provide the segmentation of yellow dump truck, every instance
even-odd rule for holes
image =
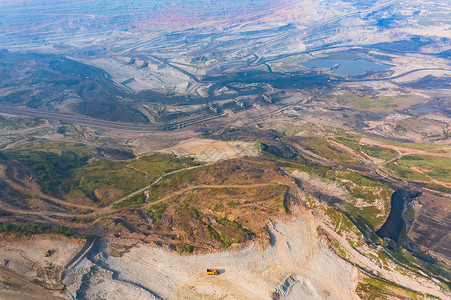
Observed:
[[[50,251],[48,248],[45,253],[45,257],[49,257],[50,255]]]
[[[207,274],[210,275],[218,275],[218,273],[217,269],[207,269]]]

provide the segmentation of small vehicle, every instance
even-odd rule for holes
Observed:
[[[218,275],[218,273],[217,269],[207,269],[207,274],[210,275]]]

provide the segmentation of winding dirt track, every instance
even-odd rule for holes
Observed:
[[[40,187],[35,184],[25,182],[21,181],[23,185],[18,184],[20,183],[15,182],[7,177],[6,172],[8,165],[0,165],[0,179],[4,180],[6,183],[14,189],[26,195],[32,192],[34,197],[41,198],[60,205],[72,207],[81,209],[90,210],[94,209],[90,206],[77,204],[73,204],[66,201],[62,200],[56,198],[45,194],[40,191]]]
[[[47,216],[70,217],[96,217],[103,215],[114,213],[122,210],[126,210],[132,207],[143,207],[147,209],[151,206],[168,200],[173,197],[180,195],[188,191],[198,189],[221,188],[248,188],[263,187],[278,184],[288,184],[285,182],[270,182],[268,183],[255,184],[241,185],[201,185],[188,187],[171,193],[163,197],[156,201],[142,205],[131,206],[118,209],[113,209],[112,206],[117,203],[129,197],[145,190],[149,188],[150,186],[141,189],[127,196],[122,198],[106,207],[94,209],[94,211],[90,213],[84,214],[74,214],[58,212],[52,212],[32,211],[13,208],[6,205],[0,202],[0,209],[6,211],[17,214],[34,215]],[[160,176],[154,183],[154,184],[161,180],[162,176]],[[177,173],[188,168],[180,170],[177,170]],[[71,205],[68,203],[63,203],[66,205]],[[165,176],[169,175],[168,172]],[[170,173],[175,173],[175,171]],[[190,167],[191,169],[194,167]]]
[[[359,141],[362,144],[379,146],[381,147],[391,149],[399,153],[397,156],[391,159],[384,161],[379,161],[377,162],[373,160],[373,163],[377,164],[378,169],[376,171],[380,175],[384,174],[386,178],[395,179],[402,181],[407,184],[407,180],[395,175],[391,169],[387,167],[387,164],[395,162],[404,156],[411,155],[416,155],[430,157],[435,157],[446,158],[451,159],[451,147],[447,147],[443,148],[446,152],[428,151],[400,146],[393,145],[385,143],[380,141],[374,140],[367,138],[363,138]],[[437,180],[431,177],[420,169],[413,167],[410,168],[418,173],[420,173],[429,178],[431,182],[442,185],[446,187],[451,187],[451,184],[449,183]],[[423,180],[415,180],[417,182],[427,184],[430,182]],[[425,189],[431,191],[430,189],[423,187]],[[409,181],[413,182],[413,180]]]
[[[149,185],[129,194],[117,200],[108,206],[108,207],[112,207],[112,206],[129,198],[143,192],[153,186],[159,183],[163,178],[171,175],[177,173],[184,171],[195,169],[208,166],[213,164],[214,163],[210,163],[208,164],[204,164],[185,168],[172,171],[159,176],[154,182]],[[150,175],[141,170],[131,167],[129,167],[139,172],[142,172],[148,175]]]
[[[451,160],[451,147],[447,147],[445,148],[449,151],[445,152],[435,152],[416,149],[388,144],[383,142],[367,138],[362,138],[360,141],[361,144],[371,145],[378,146],[385,148],[388,148],[397,151],[398,153],[402,153],[403,157],[405,155],[412,155],[433,156],[437,157],[450,158]]]
[[[63,217],[96,217],[130,209],[130,207],[142,207],[147,209],[153,205],[166,201],[175,196],[180,195],[188,191],[197,189],[220,188],[250,188],[261,187],[276,184],[283,184],[287,185],[287,182],[273,182],[257,184],[241,185],[202,185],[187,187],[173,192],[153,202],[140,205],[126,207],[114,210],[113,206],[152,187],[157,184],[165,177],[181,172],[203,167],[214,164],[215,163],[208,163],[189,167],[169,172],[159,176],[153,183],[138,190],[124,196],[105,207],[101,208],[95,208],[84,205],[74,204],[43,194],[37,186],[33,186],[22,181],[25,185],[23,186],[6,177],[6,165],[0,165],[0,178],[7,182],[10,186],[19,191],[26,192],[32,190],[34,195],[39,198],[67,207],[71,207],[91,211],[88,213],[75,213],[55,212],[33,211],[14,208],[0,202],[0,209],[16,214],[37,215],[50,217],[54,216]],[[451,153],[435,152],[431,152],[399,146],[385,144],[385,143],[365,138],[361,140],[361,144],[376,145],[392,149],[400,153],[397,157],[388,161],[377,162],[369,157],[364,157],[352,149],[334,140],[331,140],[326,137],[327,141],[335,146],[340,148],[350,154],[357,159],[361,161],[381,177],[403,184],[409,184],[406,180],[395,175],[386,168],[385,164],[408,154],[423,155],[451,158]],[[300,146],[295,147],[309,157],[314,159],[323,163],[332,163],[332,161],[326,159]],[[136,170],[142,172],[141,170]]]
[[[0,179],[3,179],[9,185],[16,190],[29,194],[30,190],[32,191],[34,197],[45,199],[63,206],[89,210],[89,213],[74,213],[56,212],[34,211],[15,208],[5,204],[0,201],[0,209],[9,212],[17,214],[64,217],[94,217],[114,213],[123,210],[129,209],[131,207],[126,207],[118,209],[113,208],[114,205],[123,201],[148,189],[157,184],[165,177],[181,172],[208,166],[215,163],[208,163],[184,168],[172,171],[161,175],[151,184],[124,196],[105,207],[101,208],[94,208],[90,206],[75,204],[46,195],[40,191],[38,185],[35,186],[31,183],[22,182],[23,186],[8,178],[6,174],[7,165],[0,165]],[[270,182],[270,183],[239,185],[202,185],[189,187],[173,192],[154,202],[135,206],[148,208],[152,205],[166,201],[174,196],[178,196],[188,191],[196,189],[219,188],[249,188],[262,187],[275,184],[287,184],[280,182]],[[135,169],[138,171],[143,172],[143,171]]]
[[[272,182],[268,183],[255,184],[245,185],[201,185],[189,187],[179,190],[163,197],[156,201],[147,204],[145,207],[148,208],[153,205],[166,201],[175,196],[177,196],[189,191],[197,189],[206,189],[227,188],[248,188],[263,187],[273,185],[281,184],[285,184],[287,183],[277,182]]]

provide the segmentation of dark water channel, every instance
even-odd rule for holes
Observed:
[[[398,242],[405,227],[406,223],[403,217],[403,213],[405,205],[409,203],[414,199],[419,196],[419,193],[417,192],[408,191],[403,189],[395,189],[395,191],[392,195],[391,200],[391,210],[389,216],[386,221],[380,229],[376,232],[378,236],[382,237],[382,238],[386,237],[396,242]]]

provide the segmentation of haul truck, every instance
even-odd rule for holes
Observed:
[[[218,273],[217,269],[207,269],[207,274],[210,275],[218,275]]]

